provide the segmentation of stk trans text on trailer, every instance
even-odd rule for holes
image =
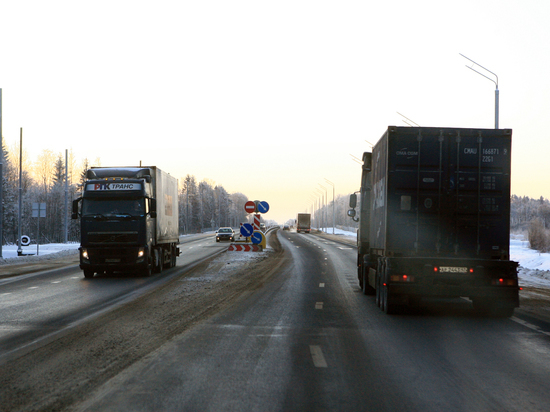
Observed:
[[[155,167],[92,167],[87,172],[82,197],[73,201],[72,219],[81,218],[80,266],[86,278],[92,278],[96,273],[131,272],[147,276],[176,265],[176,259],[179,255],[178,184],[177,179]]]
[[[508,129],[482,129],[390,126],[370,152],[364,152],[359,206],[356,193],[351,195],[349,216],[360,223],[357,235],[358,249],[358,278],[364,294],[376,295],[376,304],[388,315],[397,312],[402,306],[419,304],[423,297],[465,297],[471,300],[476,311],[486,315],[509,317],[519,305],[518,263],[509,259],[511,144],[512,131]]]

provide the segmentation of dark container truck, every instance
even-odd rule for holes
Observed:
[[[385,313],[394,313],[403,305],[419,303],[423,296],[469,297],[478,313],[507,317],[519,306],[517,269],[518,263],[510,260],[509,252],[511,144],[512,131],[508,129],[478,129],[411,127],[389,127],[370,153],[364,153],[358,219],[356,217],[357,195],[351,195],[349,216],[360,222],[358,233],[358,279],[364,293],[376,295],[376,303]]]
[[[82,197],[73,201],[72,219],[81,218],[80,266],[86,278],[91,278],[96,273],[111,273],[115,271],[134,272],[147,276],[176,265],[176,258],[179,254],[179,232],[177,179],[155,167],[93,167],[87,171]]]
[[[298,213],[296,221],[297,234],[298,233],[302,232],[309,233],[311,232],[311,215],[307,213]]]

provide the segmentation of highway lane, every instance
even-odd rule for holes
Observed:
[[[85,279],[78,266],[70,266],[65,268],[33,273],[0,280],[0,360],[18,353],[25,348],[36,347],[37,342],[44,343],[48,337],[55,336],[65,329],[74,326],[87,319],[137,297],[148,291],[161,285],[180,273],[191,265],[226,249],[228,244],[216,243],[213,235],[198,235],[183,238],[180,247],[181,254],[177,259],[177,266],[147,278],[121,274],[97,276],[92,279]]]
[[[311,235],[279,232],[279,239],[287,251],[287,262],[270,282],[229,310],[190,330],[117,376],[94,392],[77,410],[90,411],[216,410],[263,411],[301,410],[518,411],[548,411],[550,393],[547,389],[550,376],[550,341],[547,335],[509,319],[476,318],[469,302],[460,299],[451,301],[433,300],[416,310],[393,316],[384,315],[376,306],[373,298],[362,295],[356,280],[355,249]]]

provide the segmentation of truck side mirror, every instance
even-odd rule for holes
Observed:
[[[350,208],[354,209],[356,207],[357,203],[357,195],[354,193],[350,195],[349,204]],[[349,211],[348,214],[349,216]]]
[[[350,209],[349,211],[348,209],[347,215],[352,218],[354,218],[356,214],[356,213],[355,209]]]
[[[152,198],[149,199],[150,203],[150,217],[152,218],[156,218],[157,216],[157,208],[156,199]]]
[[[81,196],[80,198],[73,200],[72,205],[72,213],[71,218],[73,219],[77,219],[78,217],[78,205],[82,198]]]

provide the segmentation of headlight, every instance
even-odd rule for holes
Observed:
[[[140,258],[144,256],[145,252],[144,248],[140,248],[138,251],[138,258]]]
[[[81,253],[82,258],[88,260],[89,258],[88,254],[87,249],[83,249],[82,248]]]

